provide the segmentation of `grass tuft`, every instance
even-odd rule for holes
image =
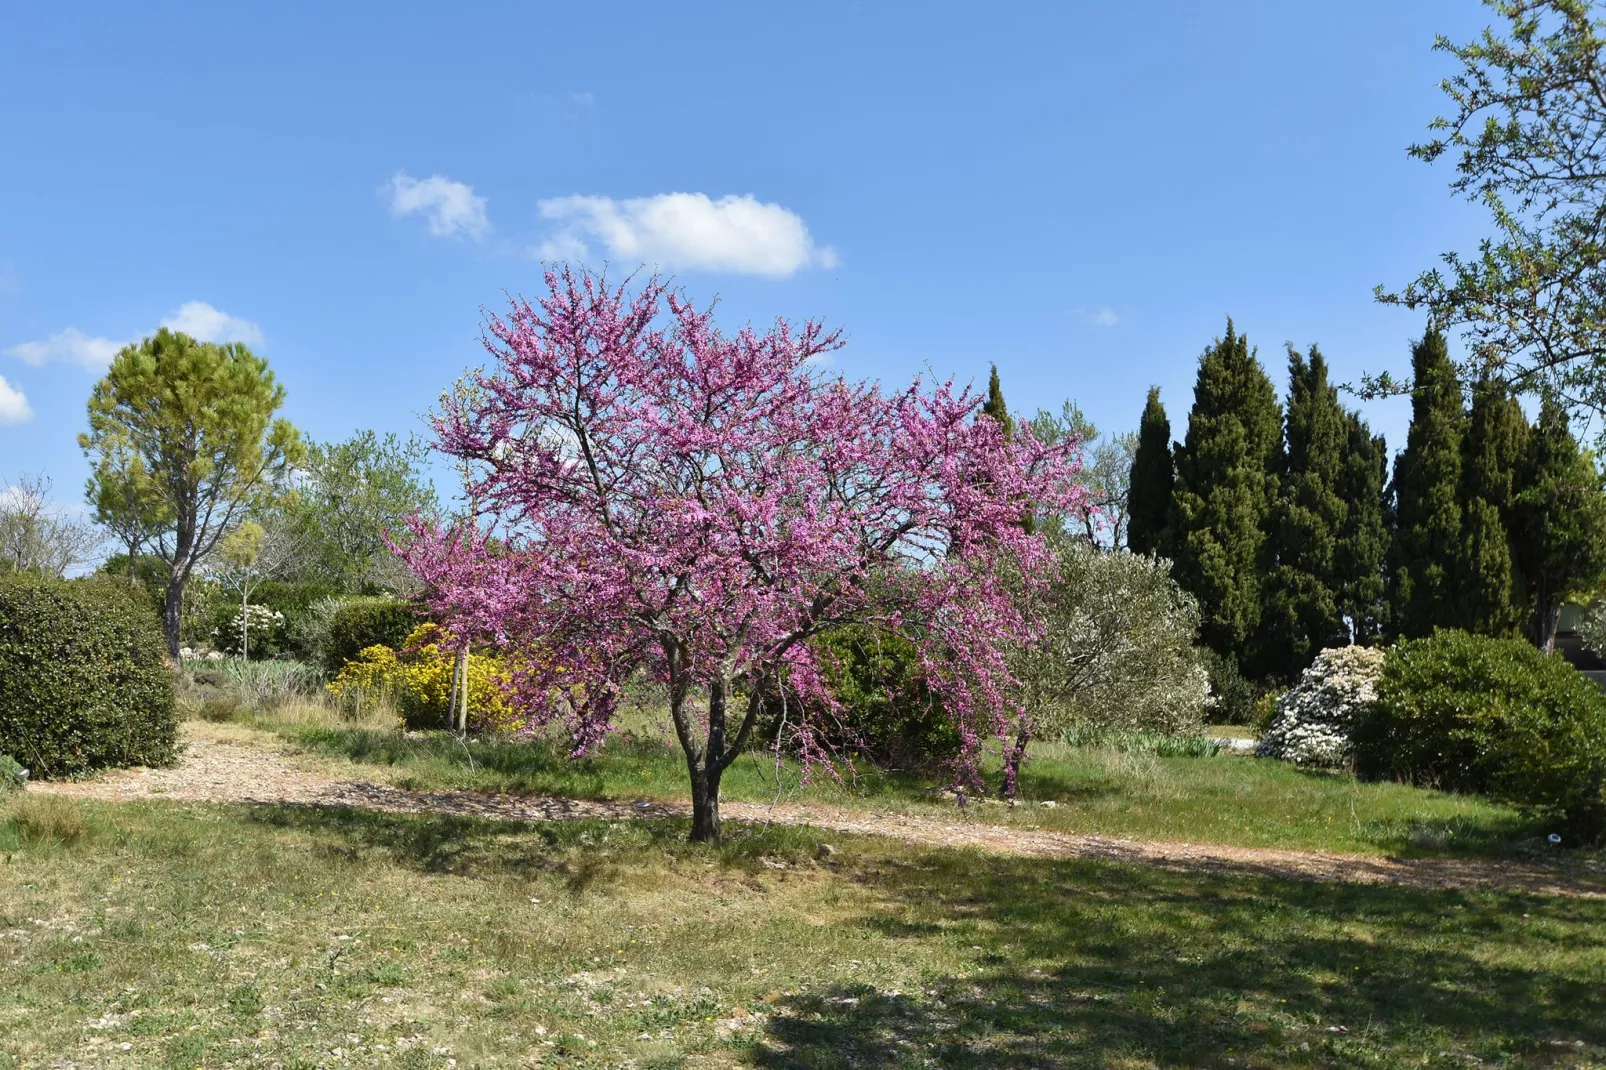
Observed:
[[[84,836],[87,826],[83,812],[73,800],[61,796],[49,795],[24,794],[10,806],[8,816],[15,825],[19,838],[23,843],[32,845],[51,844],[63,845],[76,843]]]

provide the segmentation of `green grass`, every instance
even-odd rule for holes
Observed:
[[[1548,827],[1488,801],[1391,783],[1363,783],[1350,776],[1302,770],[1285,763],[1236,756],[1164,757],[1150,753],[1036,744],[1021,777],[1021,796],[1028,804],[1012,810],[987,799],[960,811],[934,795],[932,780],[864,767],[840,784],[828,779],[800,788],[795,770],[784,771],[778,781],[769,755],[746,756],[733,765],[723,781],[723,798],[753,802],[796,801],[980,820],[1118,837],[1334,851],[1378,855],[1509,855],[1543,848]],[[685,800],[686,770],[677,750],[651,730],[612,737],[597,756],[574,762],[551,742],[462,741],[442,733],[405,737],[397,731],[302,724],[282,729],[308,751],[397,770],[402,785],[429,790],[456,788],[622,800]]]
[[[1606,902],[1488,893],[1442,893],[1166,872],[1104,863],[1010,859],[833,836],[838,854],[814,863],[817,832],[738,828],[719,850],[687,846],[684,822],[520,824],[287,807],[222,807],[153,803],[84,805],[85,829],[72,843],[28,837],[0,810],[0,1067],[513,1067],[517,1066],[988,1067],[1582,1066],[1606,1063]]]

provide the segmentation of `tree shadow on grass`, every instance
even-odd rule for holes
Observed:
[[[752,1052],[754,1065],[771,1068],[945,1066],[964,1067],[1410,1065],[1585,1065],[1606,1056],[1606,1005],[1598,985],[1606,965],[1606,902],[1181,874],[1097,863],[984,858],[933,854],[919,866],[871,866],[868,876],[887,894],[888,912],[861,921],[886,939],[929,939],[935,928],[973,947],[974,970],[931,978],[916,992],[893,993],[850,984],[784,998],[768,1022],[765,1043]]]

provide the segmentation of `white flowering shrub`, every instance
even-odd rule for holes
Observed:
[[[284,615],[265,606],[251,604],[244,607],[244,611],[235,613],[229,620],[214,631],[214,638],[221,649],[232,654],[240,653],[243,635],[251,657],[266,658],[278,652],[283,637]]]
[[[1352,756],[1352,734],[1357,721],[1376,703],[1378,682],[1382,673],[1386,652],[1378,648],[1352,646],[1322,650],[1294,688],[1283,695],[1256,752],[1258,756],[1276,758],[1307,766],[1336,767],[1345,765]]]

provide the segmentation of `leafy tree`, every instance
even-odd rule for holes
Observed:
[[[1271,546],[1277,565],[1267,578],[1262,620],[1254,663],[1259,675],[1288,682],[1305,669],[1322,649],[1347,643],[1350,635],[1341,605],[1341,583],[1338,570],[1338,543],[1348,518],[1348,505],[1339,491],[1349,433],[1345,415],[1319,349],[1312,347],[1308,358],[1289,346],[1289,396],[1286,417],[1286,469],[1271,523]]]
[[[1135,553],[1167,555],[1166,527],[1172,506],[1174,474],[1170,424],[1157,387],[1150,387],[1137,436],[1130,472],[1128,545]]]
[[[1455,574],[1458,626],[1469,632],[1496,637],[1513,637],[1521,633],[1525,613],[1522,581],[1513,574],[1514,563],[1507,532],[1513,527],[1518,474],[1526,456],[1529,425],[1519,403],[1499,380],[1486,377],[1473,387],[1472,402],[1462,442],[1462,457],[1459,495],[1463,509],[1461,546]]]
[[[101,474],[120,469],[108,460],[124,450],[140,459],[166,522],[154,540],[155,551],[172,570],[164,599],[163,625],[170,656],[178,656],[184,589],[198,565],[214,551],[220,541],[267,492],[281,484],[303,452],[298,434],[286,420],[273,418],[285,396],[265,362],[240,343],[210,344],[164,328],[117,353],[105,377],[95,387],[89,403],[89,431],[79,439],[94,468],[89,497],[96,504],[102,496]]]
[[[70,570],[91,561],[102,544],[102,538],[91,524],[75,519],[50,501],[51,482],[47,477],[23,475],[14,486],[0,485],[0,575],[26,574],[50,578],[62,578]]]
[[[1337,486],[1338,497],[1347,504],[1346,514],[1335,548],[1335,572],[1338,610],[1349,623],[1352,642],[1369,645],[1380,640],[1388,621],[1384,569],[1390,541],[1390,526],[1386,506],[1388,454],[1384,436],[1374,436],[1359,415],[1351,411],[1345,415],[1346,444]]]
[[[437,504],[434,490],[422,470],[429,447],[416,439],[364,430],[343,442],[309,445],[300,484],[282,505],[287,520],[303,542],[306,577],[351,593],[395,592],[408,577],[385,541],[388,533],[400,534],[409,515],[433,512]]]
[[[1464,411],[1461,388],[1442,333],[1430,328],[1412,350],[1413,375],[1412,416],[1405,449],[1396,460],[1392,487],[1396,526],[1388,560],[1391,629],[1400,637],[1429,636],[1437,627],[1455,627],[1459,608],[1453,570],[1462,552],[1461,457]]]
[[[1100,435],[1096,427],[1073,401],[1066,400],[1059,415],[1041,409],[1028,425],[1039,442],[1054,445],[1073,440],[1081,446],[1083,455],[1081,478],[1086,493],[1074,517],[1042,517],[1045,527],[1059,532],[1069,522],[1090,545],[1116,549],[1125,545],[1129,523],[1130,475],[1136,436],[1129,432]]]
[[[1008,441],[998,420],[975,419],[976,402],[943,386],[883,393],[879,387],[818,373],[811,360],[840,343],[815,324],[725,336],[703,312],[654,278],[633,294],[589,273],[548,272],[548,294],[490,322],[488,333],[497,364],[477,401],[446,400],[437,428],[441,450],[482,472],[471,492],[498,525],[495,540],[483,524],[418,524],[406,557],[423,582],[434,620],[472,640],[495,638],[527,656],[510,696],[531,725],[564,725],[578,756],[607,736],[624,684],[641,672],[663,686],[691,781],[694,840],[718,840],[720,777],[747,745],[767,697],[791,688],[802,711],[833,704],[808,640],[830,628],[863,625],[899,632],[916,645],[926,681],[959,732],[958,784],[980,787],[976,763],[983,737],[1014,738],[1016,758],[1030,731],[1004,689],[1006,649],[1030,635],[1002,566],[1040,583],[1050,560],[1041,539],[1021,529],[1021,502],[1040,503],[1048,513],[1069,513],[1077,495],[1067,449],[1044,447],[1027,434]],[[807,717],[787,729],[805,763],[825,761]]]
[[[95,473],[86,489],[87,497],[94,510],[94,518],[125,546],[126,575],[131,584],[137,584],[136,565],[145,548],[171,521],[171,511],[140,455],[127,440],[109,432],[102,441]]]
[[[1029,613],[1043,628],[1042,640],[1018,648],[1011,663],[1038,731],[1060,732],[1074,728],[1180,732],[1196,728],[1203,720],[1210,694],[1203,652],[1194,646],[1199,619],[1198,603],[1172,579],[1170,562],[1119,548],[1100,553],[1084,539],[1051,534],[1061,566],[1052,583],[1029,599]]]
[[[1276,391],[1244,337],[1236,333],[1229,319],[1226,335],[1201,355],[1186,440],[1177,452],[1173,521],[1178,581],[1201,602],[1201,639],[1222,657],[1241,658],[1261,622],[1262,578],[1271,562],[1266,535],[1278,496],[1282,461],[1282,419]]]
[[[1557,401],[1546,397],[1531,438],[1520,490],[1515,497],[1516,537],[1514,541],[1519,566],[1527,582],[1528,597],[1533,612],[1534,642],[1547,653],[1553,649],[1560,609],[1568,599],[1596,588],[1606,577],[1606,495],[1593,459],[1581,449],[1569,429],[1565,408]]]
[[[1606,109],[1606,63],[1600,29],[1589,0],[1485,0],[1504,25],[1462,45],[1440,37],[1434,47],[1457,58],[1461,70],[1441,83],[1453,110],[1431,122],[1432,140],[1410,147],[1412,156],[1431,163],[1450,153],[1457,157],[1452,190],[1489,209],[1493,231],[1474,255],[1446,252],[1443,267],[1429,270],[1396,294],[1377,289],[1379,301],[1429,310],[1436,325],[1462,327],[1471,354],[1460,370],[1468,384],[1491,374],[1520,394],[1551,392],[1568,403],[1606,412]],[[1367,381],[1375,392],[1398,389],[1386,374]]]
[[[237,593],[240,599],[240,652],[242,661],[249,660],[250,640],[250,597],[264,583],[285,572],[302,550],[298,533],[279,522],[267,527],[253,520],[246,520],[220,540],[214,575],[223,588]]]

